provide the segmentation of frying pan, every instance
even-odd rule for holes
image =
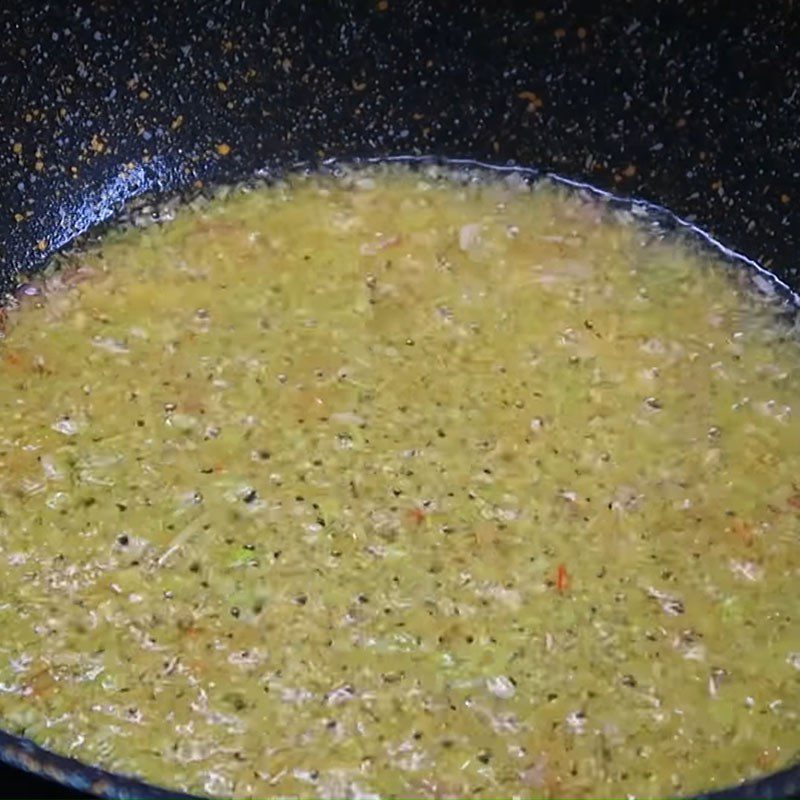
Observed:
[[[556,1],[491,3],[433,0],[300,1],[72,0],[44,5],[5,0],[0,19],[0,291],[13,291],[23,270],[30,273],[85,232],[115,217],[128,200],[146,194],[162,196],[292,165],[341,158],[429,154],[535,167],[627,197],[640,197],[661,204],[772,271],[795,291],[800,285],[800,215],[800,24],[793,0],[730,4],[715,0],[698,3]],[[158,798],[178,795],[48,753],[12,732],[0,733],[0,756],[14,797],[36,793]],[[768,798],[800,797],[800,764],[782,772],[708,797]],[[57,782],[44,791],[35,776]]]

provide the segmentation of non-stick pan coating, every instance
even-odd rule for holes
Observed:
[[[336,157],[435,154],[533,166],[663,204],[773,270],[796,290],[800,282],[800,135],[800,11],[792,0],[734,3],[719,2],[479,2],[423,0],[212,2],[193,0],[116,0],[41,4],[9,0],[0,11],[0,290],[12,288],[19,270],[31,270],[141,192],[171,193],[194,185],[239,179],[261,168]],[[141,786],[48,755],[12,736],[0,735],[0,759],[32,771],[54,774],[59,782],[110,796],[146,796]],[[725,796],[758,797],[800,796],[800,767]]]

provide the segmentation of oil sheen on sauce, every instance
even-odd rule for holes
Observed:
[[[58,752],[172,788],[223,796],[388,797],[672,796],[727,786],[787,765],[800,753],[800,414],[800,351],[795,333],[740,273],[593,200],[512,180],[463,181],[424,172],[383,169],[343,178],[301,177],[179,211],[170,224],[114,232],[38,282],[8,318],[0,350],[0,725]]]

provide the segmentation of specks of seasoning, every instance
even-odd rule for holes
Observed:
[[[569,588],[570,580],[566,566],[563,564],[559,564],[557,569],[556,582],[555,584],[558,591],[563,593]]]
[[[242,494],[241,500],[245,503],[250,504],[254,502],[258,499],[258,494],[257,490],[249,486]]]
[[[569,730],[578,735],[585,733],[586,725],[586,716],[585,712],[581,710],[577,710],[569,713],[566,719],[566,724]]]
[[[658,601],[664,613],[670,616],[676,616],[684,613],[685,609],[683,601],[679,598],[675,596],[652,587],[645,589],[648,596]]]
[[[717,697],[723,682],[729,674],[726,669],[719,667],[712,667],[710,673],[708,680],[708,688],[709,694],[713,697]]]
[[[229,612],[231,616],[235,618],[239,618],[241,614],[241,610],[238,606],[234,606],[232,607],[231,607]]]
[[[66,436],[75,436],[79,431],[80,427],[78,422],[67,416],[63,417],[51,426],[52,429]]]
[[[516,687],[513,681],[504,675],[499,675],[494,677],[487,679],[486,684],[490,693],[501,699],[510,699],[516,694]]]
[[[538,111],[543,107],[544,103],[540,96],[535,92],[529,90],[526,90],[518,92],[517,97],[528,102],[528,111]]]
[[[228,144],[223,142],[216,145],[216,149],[217,153],[221,156],[228,156],[231,152],[231,146]]]
[[[418,506],[414,506],[409,512],[409,517],[412,523],[416,525],[421,525],[425,520],[427,515],[424,509]]]

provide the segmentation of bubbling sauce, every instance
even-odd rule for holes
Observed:
[[[339,177],[299,177],[181,210],[169,224],[113,232],[38,282],[8,318],[0,350],[0,725],[55,751],[175,789],[222,796],[387,797],[671,796],[727,786],[787,765],[800,752],[800,476],[800,351],[795,334],[741,271],[587,197],[513,179],[460,180],[441,172],[383,168]]]

